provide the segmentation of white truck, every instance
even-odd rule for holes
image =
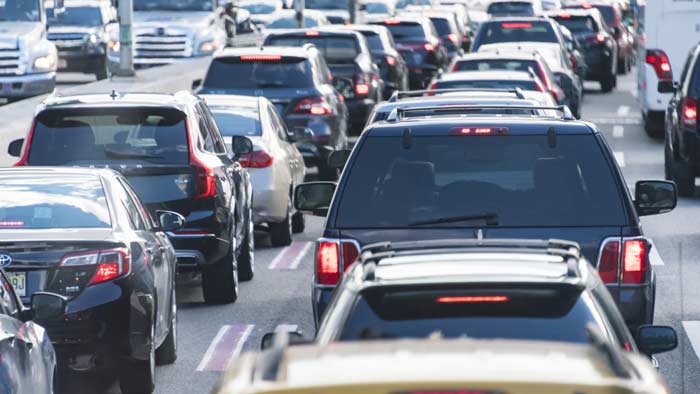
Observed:
[[[645,130],[652,137],[662,137],[664,132],[664,118],[666,109],[672,94],[659,92],[659,83],[668,84],[678,79],[688,56],[690,49],[700,41],[700,2],[684,0],[652,0],[645,2],[639,1],[638,6],[641,26],[644,35],[641,41],[642,45],[638,53],[639,57],[637,79],[638,97],[644,122]]]
[[[47,39],[47,20],[43,0],[4,0],[0,5],[0,98],[12,101],[52,92],[55,86],[57,62],[57,53],[55,45]]]

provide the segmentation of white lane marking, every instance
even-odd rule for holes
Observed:
[[[614,151],[614,156],[620,168],[625,167],[625,157],[624,152],[618,151]]]
[[[224,336],[231,326],[227,325],[223,325],[219,330],[217,334],[212,341],[209,346],[202,359],[196,369],[198,371],[203,371],[211,359],[213,354],[221,340]]]
[[[282,249],[269,264],[268,269],[290,270],[295,269],[299,266],[301,260],[308,251],[313,242],[305,241],[293,241],[292,244]]]
[[[686,333],[686,334],[689,339],[695,353],[700,361],[700,321],[683,321],[682,324]]]
[[[307,254],[311,248],[313,244],[312,242],[307,242],[306,244],[291,264],[290,263],[289,269],[297,269],[300,264],[302,260]]]
[[[620,125],[615,125],[613,128],[613,137],[616,138],[623,138],[624,136],[624,127]]]
[[[623,117],[628,115],[630,111],[630,107],[628,106],[622,105],[618,107],[617,114],[618,116]]]
[[[665,265],[663,258],[660,256],[658,248],[655,244],[651,243],[651,249],[649,258],[650,260],[650,264],[654,266],[661,266]]]
[[[202,359],[196,369],[196,371],[222,371],[226,369],[230,363],[241,351],[245,343],[253,330],[254,325],[223,325],[220,329],[209,346]]]

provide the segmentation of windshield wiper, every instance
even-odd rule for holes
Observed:
[[[487,213],[483,213],[468,215],[464,215],[447,217],[443,217],[413,222],[408,224],[408,226],[417,226],[438,224],[442,224],[455,223],[469,221],[484,220],[488,226],[498,226],[498,213],[488,212]]]
[[[125,152],[120,152],[109,149],[104,149],[104,152],[107,157],[119,158],[142,159],[162,159],[162,156],[146,154],[145,153]]]

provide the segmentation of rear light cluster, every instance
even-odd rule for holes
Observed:
[[[559,102],[560,99],[551,82],[547,76],[547,74],[544,69],[542,64],[539,61],[537,64],[540,76],[541,74],[542,76],[542,80],[547,90],[553,97],[555,102]]]
[[[359,246],[356,241],[351,240],[328,239],[324,238],[317,241],[316,252],[316,283],[323,285],[336,285],[340,279],[341,273],[347,271],[350,267],[357,259],[360,253]]]
[[[195,199],[202,199],[216,196],[217,192],[216,182],[213,168],[209,166],[195,154],[195,145],[190,128],[189,122],[185,122],[186,131],[189,145],[189,160],[190,166],[196,171],[196,190],[193,197]]]
[[[649,270],[649,261],[648,257],[649,247],[648,242],[642,238],[635,238],[631,239],[611,239],[606,241],[602,247],[598,265],[598,272],[604,283],[641,284],[646,282],[647,271]]]
[[[242,167],[249,168],[265,168],[271,166],[273,162],[273,156],[269,154],[266,150],[256,150],[252,152],[241,156],[239,162]]]
[[[657,50],[646,50],[646,63],[653,67],[658,79],[667,80],[672,80],[673,76],[672,73],[672,69],[668,58],[666,54],[663,50],[655,49]]]
[[[451,42],[455,44],[459,43],[458,42],[458,35],[453,33],[451,33],[447,35],[447,39]]]
[[[358,74],[355,78],[355,91],[356,95],[360,96],[364,96],[368,94],[369,92],[369,87],[368,83],[365,78],[362,74]]]
[[[604,43],[606,39],[606,37],[601,33],[597,33],[595,37],[595,41],[599,43]]]
[[[130,273],[131,257],[128,248],[114,248],[116,249],[98,250],[67,254],[61,260],[59,264],[59,269],[76,269],[76,276],[84,276],[83,272],[87,269],[94,271],[88,285],[96,284],[112,280]]]
[[[36,120],[34,120],[29,131],[27,138],[24,145],[24,150],[21,157],[19,161],[18,161],[12,166],[24,166],[28,165],[28,158],[32,140],[35,129],[37,124]]]
[[[682,112],[681,116],[682,122],[684,126],[693,127],[697,127],[697,118],[698,102],[695,98],[686,97],[683,101]]]
[[[395,57],[391,56],[386,56],[386,63],[390,66],[394,66],[397,64],[397,60]]]
[[[309,97],[301,100],[297,103],[293,110],[294,114],[326,115],[330,115],[332,113],[332,109],[326,100],[322,97]]]

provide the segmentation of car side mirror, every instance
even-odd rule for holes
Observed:
[[[158,228],[155,230],[168,232],[171,231],[175,231],[185,226],[186,220],[181,214],[170,211],[158,210],[155,212],[158,220]]]
[[[294,141],[292,142],[298,142],[309,141],[313,139],[314,133],[310,128],[306,127],[296,127],[293,129],[293,133]]]
[[[20,157],[22,149],[22,147],[24,143],[24,139],[18,139],[11,142],[8,147],[8,154],[11,156],[16,157]]]
[[[338,150],[331,153],[328,158],[328,163],[331,168],[343,169],[351,153],[351,150]]]
[[[670,351],[674,349],[678,346],[678,341],[677,334],[674,328],[666,326],[643,325],[638,328],[636,339],[637,346],[642,353],[650,356],[661,353]]]
[[[35,292],[31,297],[31,302],[32,318],[40,321],[43,320],[55,319],[64,315],[67,308],[67,298],[54,293],[42,292]]]
[[[287,344],[291,346],[295,345],[306,344],[311,343],[311,341],[304,338],[302,333],[298,331],[290,331],[288,332],[272,332],[264,334],[261,341],[261,345],[260,349],[265,350],[273,347],[274,346],[277,335],[288,335],[288,340]]]
[[[295,189],[294,198],[294,204],[296,209],[300,211],[309,212],[315,216],[319,216],[326,217],[335,192],[336,187],[336,183],[332,182],[310,182],[298,185]]]
[[[677,82],[674,82],[670,80],[660,80],[657,85],[657,89],[658,93],[675,93],[676,91],[678,86],[679,86]]]
[[[659,214],[669,212],[675,208],[677,204],[677,190],[674,182],[664,181],[637,181],[635,187],[635,206],[639,216],[645,216]]]
[[[201,79],[194,79],[191,86],[191,90],[194,91],[198,90],[201,86],[203,82],[203,80]]]
[[[233,136],[231,140],[232,151],[234,158],[238,158],[244,155],[248,154],[252,152],[254,148],[252,141],[248,138],[243,136]]]

